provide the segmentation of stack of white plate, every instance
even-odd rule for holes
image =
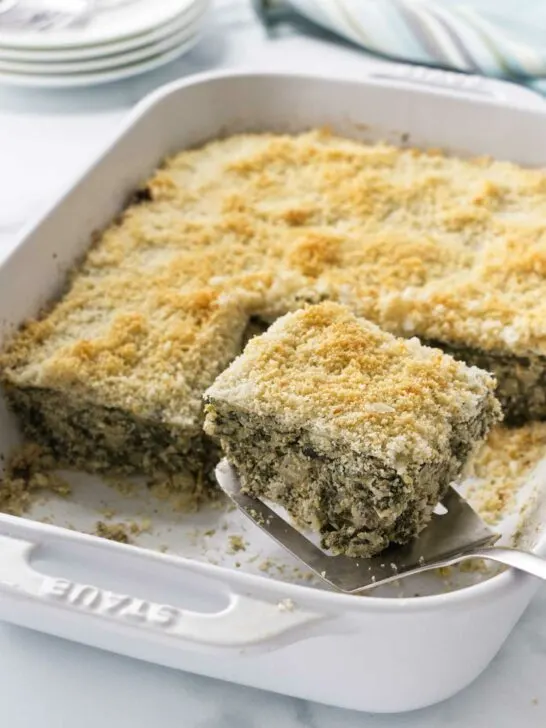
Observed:
[[[122,79],[160,67],[189,51],[198,40],[209,0],[0,0],[0,82],[26,86],[57,88],[92,85]]]

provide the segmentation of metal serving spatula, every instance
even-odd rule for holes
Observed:
[[[499,537],[488,528],[468,504],[454,489],[450,488],[441,502],[443,513],[435,512],[430,523],[415,541],[402,547],[392,547],[375,557],[363,559],[329,555],[316,546],[263,502],[242,492],[237,472],[226,460],[222,460],[216,468],[216,477],[220,487],[242,512],[271,537],[323,580],[340,591],[348,593],[361,592],[385,583],[430,570],[453,565],[465,560],[477,558],[491,560],[523,571],[546,580],[546,560],[531,553],[511,548],[493,546]]]

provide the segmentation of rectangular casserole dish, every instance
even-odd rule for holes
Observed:
[[[482,574],[461,576],[460,589],[446,593],[442,580],[433,578],[412,588],[364,598],[347,596],[288,582],[278,569],[278,578],[267,579],[254,567],[234,568],[237,556],[222,548],[225,532],[213,563],[205,563],[212,544],[194,536],[197,527],[210,527],[207,514],[181,515],[168,523],[159,536],[138,542],[156,549],[165,542],[180,556],[106,541],[70,529],[88,531],[109,490],[94,477],[80,478],[72,503],[53,498],[24,519],[0,514],[0,619],[130,656],[247,685],[348,708],[378,712],[410,711],[449,697],[473,680],[494,657],[538,587],[532,578],[509,570],[485,580]],[[222,135],[244,131],[295,131],[326,124],[343,134],[365,139],[409,140],[410,145],[443,147],[457,153],[486,154],[531,166],[546,165],[546,112],[541,99],[522,89],[442,72],[388,67],[369,79],[353,81],[274,73],[209,74],[166,86],[139,104],[103,155],[24,238],[0,269],[0,341],[59,292],[65,273],[80,258],[95,231],[102,229],[122,208],[136,188],[167,154]],[[523,544],[546,554],[541,485],[544,469],[539,462],[523,494],[530,500],[523,525]],[[16,423],[0,401],[0,454],[6,457],[19,440]],[[231,516],[230,533],[244,532],[263,557],[277,556],[272,546]],[[129,519],[139,506],[119,498],[115,503]],[[516,514],[501,525],[507,539],[516,530]],[[45,515],[53,525],[36,522]]]

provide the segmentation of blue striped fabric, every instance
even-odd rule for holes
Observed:
[[[546,0],[287,0],[286,4],[303,16],[369,50],[401,60],[504,78],[528,85],[538,91],[546,94]],[[261,0],[262,14],[272,11],[280,4],[280,0]]]

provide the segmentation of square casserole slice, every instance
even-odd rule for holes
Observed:
[[[175,290],[139,269],[129,275],[120,270],[96,272],[88,262],[76,275],[64,297],[37,320],[28,321],[15,335],[0,356],[0,380],[9,406],[18,416],[25,436],[47,448],[60,465],[111,474],[141,472],[148,475],[175,474],[180,482],[199,485],[217,461],[217,452],[203,432],[202,393],[241,350],[247,316],[238,303],[211,291]]]
[[[394,337],[335,303],[322,303],[279,318],[266,333],[251,340],[243,352],[205,393],[206,409],[205,430],[219,440],[229,461],[237,468],[245,491],[284,506],[299,525],[320,532],[324,548],[354,557],[376,555],[392,542],[403,544],[418,534],[430,519],[434,507],[448,486],[459,474],[472,451],[500,417],[500,407],[494,396],[495,381],[488,373],[455,360],[441,351],[422,346],[417,339],[405,340]]]

